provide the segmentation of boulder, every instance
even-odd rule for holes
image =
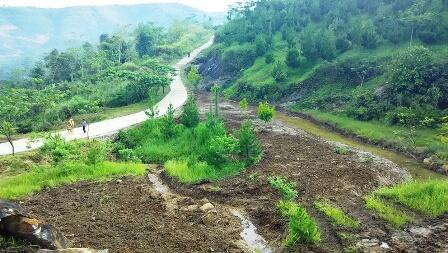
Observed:
[[[38,245],[43,248],[54,249],[59,249],[66,248],[66,240],[60,231],[51,225],[43,221],[30,216],[26,213],[24,209],[15,203],[0,200],[0,234],[9,236],[29,242],[29,243]]]
[[[214,205],[210,203],[205,203],[207,204],[202,205],[200,208],[201,211],[205,213],[215,209]]]
[[[207,226],[213,226],[217,225],[219,221],[219,217],[216,211],[209,211],[203,215],[201,219],[203,223]]]

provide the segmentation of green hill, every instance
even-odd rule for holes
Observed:
[[[72,7],[60,9],[47,9],[28,7],[6,7],[0,8],[0,78],[10,71],[13,66],[22,65],[26,67],[30,66],[35,58],[47,53],[54,48],[61,49],[79,46],[84,42],[96,43],[101,33],[110,33],[125,30],[131,31],[140,23],[152,22],[157,25],[166,27],[176,21],[182,21],[186,19],[203,23],[218,24],[223,23],[224,15],[219,13],[206,13],[190,7],[178,4],[141,4],[143,5],[113,6],[100,6]]]
[[[217,31],[215,45],[201,61],[200,71],[206,82],[216,79],[223,80],[225,96],[238,100],[245,97],[253,102],[268,100],[287,107],[291,110],[308,113],[322,121],[326,121],[374,142],[400,149],[422,158],[434,156],[434,160],[448,160],[447,134],[448,114],[448,0],[409,0],[391,1],[383,0],[371,1],[345,0],[341,1],[325,0],[302,0],[292,1],[266,0],[247,2],[231,10],[229,15],[233,19]]]

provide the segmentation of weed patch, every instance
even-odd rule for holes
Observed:
[[[334,225],[347,228],[353,228],[355,229],[360,227],[360,225],[359,221],[358,221],[344,213],[344,211],[340,208],[332,206],[331,204],[326,201],[316,201],[314,204],[316,208],[327,216],[331,221]]]
[[[382,218],[391,224],[396,227],[401,227],[405,225],[414,221],[412,217],[405,213],[397,209],[390,205],[389,205],[375,195],[373,194],[365,197],[366,207],[374,211]]]
[[[299,193],[295,190],[296,184],[292,182],[288,182],[285,178],[276,176],[278,177],[270,177],[269,180],[270,185],[275,189],[279,191],[282,195],[283,199],[288,200],[292,200],[296,198],[298,194]]]

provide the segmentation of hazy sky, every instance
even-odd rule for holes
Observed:
[[[176,2],[188,5],[207,11],[226,11],[229,5],[242,0],[0,0],[0,6],[29,6],[44,7],[57,8],[69,6],[90,5],[100,5],[123,4],[130,4],[162,2]]]

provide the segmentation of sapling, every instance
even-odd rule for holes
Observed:
[[[17,134],[16,133],[16,130],[11,122],[7,121],[4,121],[0,127],[0,134],[5,136],[7,140],[10,144],[12,148],[12,153],[14,157],[15,154],[15,149],[13,141],[13,135]]]

